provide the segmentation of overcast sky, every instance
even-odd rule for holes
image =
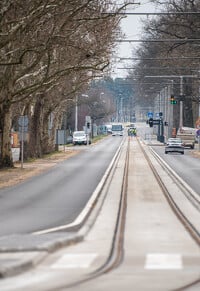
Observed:
[[[128,15],[126,18],[121,21],[121,25],[122,31],[125,35],[125,39],[141,39],[142,25],[141,20],[147,19],[146,15],[140,16],[142,15]],[[152,1],[144,0],[140,0],[138,1],[134,1],[140,3],[140,5],[133,5],[134,9],[128,10],[126,11],[135,13],[137,12],[142,13],[154,12],[157,11],[155,6],[150,2]],[[132,53],[134,49],[138,46],[138,43],[135,43],[131,42],[133,43],[122,43],[118,46],[117,55],[119,57],[132,57]],[[123,62],[116,64],[113,77],[125,77],[127,74],[127,70],[123,69],[118,69],[116,68],[127,67],[131,62],[127,62],[123,61]],[[153,16],[148,16],[151,17]]]

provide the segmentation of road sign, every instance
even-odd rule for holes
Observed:
[[[20,134],[23,130],[23,132],[28,132],[28,126],[24,126],[23,128],[23,126],[19,126],[19,130]]]
[[[147,113],[148,117],[149,118],[153,118],[153,112],[149,112]]]
[[[87,122],[91,123],[91,116],[85,116],[85,120],[86,124]]]
[[[20,116],[18,120],[18,122],[19,126],[23,126],[24,127],[28,126],[28,116],[26,115],[22,116]]]
[[[159,125],[160,123],[160,119],[154,119],[153,121],[153,125]]]

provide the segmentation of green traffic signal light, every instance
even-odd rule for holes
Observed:
[[[177,104],[177,100],[175,100],[174,95],[171,95],[170,99],[170,103],[173,104]]]
[[[171,100],[171,104],[177,104],[177,101],[175,100]]]

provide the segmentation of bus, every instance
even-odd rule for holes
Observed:
[[[112,136],[123,136],[123,130],[124,132],[123,125],[121,124],[113,124],[112,127]]]

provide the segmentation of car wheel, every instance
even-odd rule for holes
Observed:
[[[185,152],[181,152],[182,156],[184,153]]]
[[[165,154],[168,154],[167,150],[166,152],[165,150]]]

